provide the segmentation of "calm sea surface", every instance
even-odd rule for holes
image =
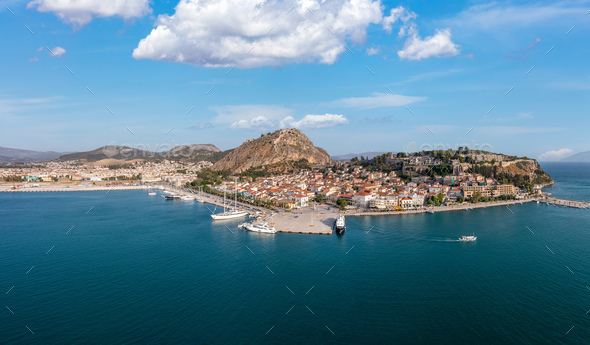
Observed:
[[[348,229],[342,237],[292,234],[261,235],[238,230],[234,221],[213,224],[205,205],[178,201],[166,201],[160,196],[148,196],[147,191],[113,191],[107,195],[103,192],[26,193],[0,193],[0,290],[3,305],[0,314],[0,344],[247,344],[270,343],[300,344],[385,343],[410,344],[588,344],[590,340],[590,260],[590,211],[532,204],[433,214],[347,218]],[[558,182],[554,195],[588,200],[589,165],[578,165],[575,173],[558,165],[542,165]],[[460,243],[456,238],[474,233],[479,239],[474,243]]]

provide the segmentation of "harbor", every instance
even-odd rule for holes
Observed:
[[[38,187],[32,187],[13,189],[9,185],[0,186],[0,192],[52,192],[85,191],[102,191],[107,192],[115,190],[148,190],[152,192],[157,191],[178,196],[178,199],[187,198],[201,199],[212,214],[216,214],[234,208],[237,204],[237,209],[248,213],[253,217],[250,221],[253,225],[266,223],[278,232],[285,233],[326,235],[333,235],[334,227],[339,211],[334,205],[318,205],[298,210],[270,210],[229,199],[224,201],[222,197],[186,188],[179,188],[168,185],[137,185],[124,186],[118,185],[114,186],[86,185],[45,185]],[[384,215],[398,215],[422,213],[431,213],[453,211],[468,211],[474,209],[501,206],[509,207],[511,205],[534,202],[561,207],[583,209],[590,207],[589,202],[555,198],[547,195],[541,197],[502,201],[474,203],[467,203],[456,205],[451,205],[394,211],[382,211],[367,209],[360,211],[356,209],[342,211],[343,215],[347,217],[377,216]]]

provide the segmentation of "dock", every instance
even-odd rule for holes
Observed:
[[[549,198],[542,198],[536,199],[540,202],[545,203],[548,205],[554,205],[566,207],[585,209],[590,207],[590,202],[580,201],[569,200],[565,199],[561,199],[552,197],[547,197]]]
[[[333,227],[335,220],[335,216],[326,214],[309,213],[297,214],[282,213],[274,216],[270,222],[270,225],[272,225],[276,228],[277,232],[307,234],[331,235],[333,231]]]

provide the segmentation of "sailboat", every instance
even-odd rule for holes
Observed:
[[[210,216],[215,220],[221,220],[239,218],[248,215],[248,213],[244,211],[241,211],[237,210],[237,178],[235,181],[235,185],[234,189],[235,191],[235,195],[234,210],[230,211],[226,211],[225,204],[226,195],[225,188],[224,189],[224,201],[223,205],[224,207],[224,211],[223,213],[213,214]]]

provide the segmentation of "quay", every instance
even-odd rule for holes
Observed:
[[[0,187],[0,192],[20,193],[21,192],[65,192],[88,191],[102,191],[125,190],[140,190],[153,189],[153,187],[148,186],[144,185],[136,186],[85,186],[81,185],[59,186],[52,186],[32,187],[13,189],[11,189],[11,186],[5,185]]]
[[[278,213],[270,221],[270,225],[272,225],[276,228],[277,232],[307,234],[331,235],[333,231],[333,227],[335,220],[335,216],[328,214],[304,213],[300,214]]]
[[[590,207],[590,202],[580,201],[569,200],[565,199],[561,199],[550,197],[544,197],[546,198],[542,198],[536,199],[540,202],[544,203],[548,205],[554,205],[566,207],[577,208],[585,209]]]

